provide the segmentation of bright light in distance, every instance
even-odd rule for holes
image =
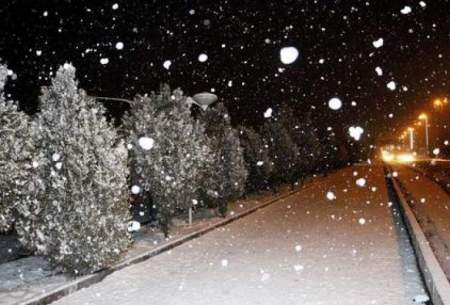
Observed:
[[[381,154],[383,161],[387,162],[391,162],[395,159],[395,155],[385,150],[383,150],[382,149]]]
[[[423,114],[420,114],[418,118],[421,120],[423,120],[427,119],[427,115],[425,113],[421,113]]]
[[[396,158],[397,161],[403,163],[410,163],[415,161],[416,159],[414,155],[409,153],[404,153],[397,155]]]

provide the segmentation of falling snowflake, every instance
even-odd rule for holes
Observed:
[[[259,167],[263,165],[265,163],[262,161],[257,161],[256,165]]]
[[[366,184],[366,179],[364,178],[360,178],[356,180],[356,185],[361,186],[359,187],[364,187]]]
[[[302,246],[301,245],[297,245],[296,244],[295,249],[296,252],[300,252],[302,250]]]
[[[405,15],[411,13],[412,10],[410,6],[404,6],[403,10],[402,8],[400,12]]]
[[[101,58],[100,61],[101,64],[104,65],[108,64],[109,63],[109,59],[107,58]]]
[[[140,138],[139,138],[138,142],[142,149],[147,150],[149,150],[153,148],[154,144],[154,140],[152,138],[146,137],[142,137]]]
[[[42,50],[36,50],[36,56],[41,56],[42,54]]]
[[[291,64],[296,61],[299,55],[299,51],[294,47],[285,47],[280,50],[280,59],[283,64]]]
[[[199,62],[203,62],[202,63],[207,61],[208,59],[208,58],[207,54],[203,53],[199,55],[198,58]]]
[[[433,153],[435,156],[439,155],[440,151],[440,149],[439,148],[435,148],[433,149]]]
[[[52,156],[52,160],[55,162],[57,162],[61,157],[62,156],[58,153],[54,153]]]
[[[268,108],[264,113],[264,118],[270,118],[272,116],[272,112],[273,112],[272,108]]]
[[[112,6],[113,11],[114,10],[117,10],[119,7],[118,3],[114,3]]]
[[[328,103],[329,108],[333,110],[339,110],[342,106],[342,102],[339,98],[335,97],[333,98],[331,98]]]
[[[372,42],[372,43],[375,48],[379,48],[383,46],[384,42],[384,39],[382,38],[380,38],[376,40]]]
[[[360,225],[364,225],[366,222],[367,221],[363,218],[359,218],[359,220],[358,221]]]
[[[357,141],[359,141],[361,137],[362,133],[363,135],[364,129],[362,127],[358,126],[351,126],[348,131],[350,136]]]
[[[381,67],[376,67],[375,70],[378,76],[382,76],[383,75],[383,71]]]
[[[424,1],[420,1],[419,3],[421,7],[425,8],[426,7],[426,3]]]
[[[166,60],[165,62],[164,60],[163,67],[168,70],[169,70],[172,63],[170,60]]]
[[[326,195],[327,199],[331,201],[331,200],[335,200],[336,198],[335,194],[333,192],[329,191],[328,191]]]
[[[133,194],[139,194],[141,190],[141,188],[137,185],[133,185],[131,188],[132,195]]]
[[[386,86],[388,86],[386,87],[392,91],[394,91],[396,88],[396,83],[393,81],[389,81],[391,82],[388,82]]]
[[[295,265],[293,266],[294,270],[298,272],[303,270],[305,268],[301,265]]]
[[[227,267],[228,265],[228,260],[226,259],[222,259],[221,262],[222,267]]]
[[[118,50],[122,50],[124,47],[124,43],[122,42],[117,42],[115,46],[116,49]]]

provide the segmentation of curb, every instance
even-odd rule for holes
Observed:
[[[251,214],[274,203],[275,202],[286,198],[303,190],[303,188],[301,189],[293,190],[255,206],[247,210],[228,217],[228,218],[220,220],[196,231],[172,240],[167,243],[148,251],[120,262],[110,268],[75,280],[62,286],[22,302],[16,303],[14,305],[45,305],[55,301],[63,297],[71,294],[79,290],[100,282],[107,276],[128,266],[139,263],[157,255],[172,249],[189,241],[199,237],[207,233]]]
[[[394,190],[398,198],[400,210],[404,220],[415,251],[419,267],[424,278],[426,286],[430,295],[431,300],[434,305],[450,305],[450,284],[431,248],[415,216],[408,203],[399,181],[395,179],[391,178]]]

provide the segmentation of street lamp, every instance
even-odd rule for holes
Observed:
[[[428,117],[425,113],[421,113],[418,118],[419,120],[423,120],[425,125],[425,135],[426,149],[426,153],[428,156],[429,152],[429,128]]]
[[[199,93],[194,95],[192,98],[188,97],[187,102],[190,104],[194,103],[195,104],[199,106],[205,111],[208,107],[210,105],[218,100],[218,97],[214,94],[206,92],[202,92],[204,93]]]
[[[410,150],[413,151],[414,149],[414,128],[410,127],[408,127],[407,130],[409,133]]]
[[[444,104],[444,103],[441,99],[437,98],[439,99],[435,99],[433,102],[434,109],[435,107],[436,109],[441,110]]]
[[[186,102],[189,105],[195,104],[202,108],[204,112],[208,107],[210,105],[217,101],[218,99],[217,95],[211,93],[205,92],[196,94],[192,97],[187,97]],[[192,226],[193,210],[192,205],[190,205],[188,212],[188,224]]]

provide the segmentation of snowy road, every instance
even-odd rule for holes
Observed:
[[[327,177],[318,178],[307,185],[304,190],[288,198],[156,257],[116,272],[100,283],[59,300],[56,304],[171,304],[309,304],[343,304],[347,305],[382,304],[398,305],[411,304],[414,296],[424,293],[411,247],[404,231],[397,225],[398,219],[388,203],[388,196],[381,167],[356,166],[342,170]],[[365,186],[356,186],[356,180],[362,177],[366,179]],[[337,199],[329,200],[327,193],[332,192]]]

